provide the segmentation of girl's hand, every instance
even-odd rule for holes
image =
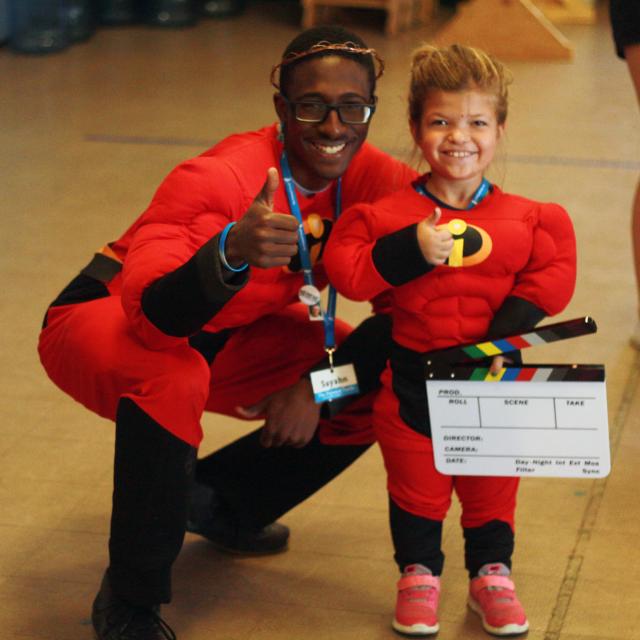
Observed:
[[[454,241],[450,232],[444,229],[438,229],[436,228],[441,215],[440,207],[436,207],[432,215],[419,223],[417,227],[417,237],[419,246],[426,261],[435,266],[444,264],[451,252],[454,245]]]
[[[497,375],[505,366],[513,364],[513,360],[503,355],[497,355],[493,357],[492,362],[490,366],[489,371],[493,376]]]
[[[505,357],[501,355],[493,356],[493,359],[489,369],[490,374],[494,376],[498,374],[506,363],[510,361],[505,358]]]

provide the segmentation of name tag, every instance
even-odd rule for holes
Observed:
[[[359,389],[353,364],[345,364],[332,369],[327,369],[311,372],[310,376],[315,400],[318,404],[335,399],[357,394]]]

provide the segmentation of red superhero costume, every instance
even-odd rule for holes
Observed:
[[[252,269],[230,276],[219,259],[221,229],[242,216],[260,192],[269,167],[278,167],[283,147],[275,125],[252,133],[231,136],[200,156],[178,166],[161,184],[149,207],[120,239],[104,248],[61,293],[48,309],[39,343],[40,358],[49,376],[62,390],[97,414],[115,420],[114,490],[109,547],[108,582],[126,602],[147,605],[171,601],[171,567],[181,547],[186,528],[209,537],[196,516],[192,523],[192,480],[215,495],[216,512],[229,522],[223,542],[236,549],[241,531],[263,533],[269,525],[331,480],[362,454],[374,439],[371,423],[372,398],[386,357],[378,358],[369,345],[390,342],[390,319],[386,313],[367,318],[353,333],[346,323],[335,320],[336,364],[353,362],[363,394],[346,407],[335,401],[324,407],[317,432],[305,447],[262,447],[259,428],[195,462],[195,448],[203,438],[200,421],[203,410],[235,415],[236,406],[251,406],[276,391],[286,389],[323,359],[323,323],[309,321],[307,309],[295,301],[303,279],[296,256],[287,268]],[[357,151],[342,179],[343,208],[362,200],[370,202],[410,183],[416,173],[366,143]],[[327,283],[320,259],[333,222],[335,184],[325,191],[299,199],[318,286]],[[288,213],[289,209],[282,183],[275,195],[274,210]],[[204,509],[208,515],[214,505],[209,496]]]
[[[303,280],[296,257],[288,268],[252,269],[248,282],[242,274],[229,284],[222,281],[217,256],[218,234],[228,222],[240,219],[261,189],[268,167],[278,167],[282,148],[276,125],[253,132],[230,136],[205,153],[176,167],[160,186],[148,208],[122,236],[106,248],[83,273],[83,281],[69,287],[50,308],[39,346],[41,360],[53,381],[75,399],[102,416],[113,419],[119,399],[126,396],[165,429],[195,447],[201,439],[200,417],[204,409],[234,415],[234,406],[251,405],[277,389],[293,383],[323,355],[322,323],[309,323],[306,309],[295,302]],[[342,209],[360,201],[373,201],[408,183],[416,175],[405,166],[366,143],[355,156],[342,180]],[[326,279],[320,259],[333,222],[334,187],[308,197],[299,195],[318,287],[326,285]],[[323,422],[322,432],[329,441],[336,433],[346,443],[372,442],[369,420],[354,410],[351,416]],[[211,369],[191,345],[199,332],[226,336],[230,335]],[[282,183],[275,196],[274,211],[289,212]],[[338,320],[335,333],[339,344],[351,329]]]
[[[394,537],[399,564],[421,562],[439,574],[442,561],[411,556],[403,529],[414,525],[412,516],[439,524],[445,517],[454,486],[463,506],[462,523],[466,533],[494,522],[506,523],[513,529],[517,478],[446,477],[436,471],[433,460],[420,353],[529,328],[543,316],[557,314],[569,303],[575,283],[575,242],[571,220],[561,207],[506,194],[494,186],[486,197],[471,210],[456,210],[410,187],[373,205],[361,204],[344,213],[337,224],[325,252],[325,263],[330,280],[343,295],[356,300],[368,299],[392,288],[392,310],[394,347],[374,409],[374,428],[385,458],[392,508],[400,512]],[[425,262],[417,243],[416,224],[431,215],[437,205],[443,211],[438,227],[450,229],[455,245],[445,265],[434,267]],[[498,557],[466,558],[473,566],[510,558],[496,550]]]

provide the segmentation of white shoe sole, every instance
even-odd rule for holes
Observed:
[[[392,628],[399,633],[410,636],[426,636],[436,634],[439,630],[439,623],[436,623],[433,627],[425,624],[416,624],[409,626],[400,624],[395,618],[392,623]]]
[[[468,599],[468,604],[469,608],[481,617],[483,627],[488,633],[499,636],[506,636],[519,635],[527,632],[529,628],[529,624],[527,619],[523,624],[510,624],[499,627],[494,627],[488,624],[485,619],[480,604],[470,597]]]

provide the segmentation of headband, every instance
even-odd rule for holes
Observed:
[[[321,41],[311,46],[308,50],[299,53],[295,52],[291,52],[284,57],[281,62],[274,66],[271,71],[270,80],[271,84],[279,91],[280,87],[275,78],[278,71],[283,67],[301,59],[315,54],[333,51],[358,55],[371,55],[377,63],[378,69],[375,76],[376,80],[382,76],[385,67],[384,62],[379,56],[374,48],[362,48],[352,41],[348,41],[344,43],[337,43],[333,44],[326,41]]]

